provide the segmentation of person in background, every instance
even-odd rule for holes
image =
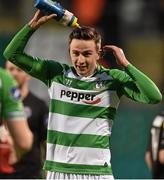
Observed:
[[[52,60],[45,60],[38,57],[35,58],[25,53],[24,49],[29,39],[32,35],[39,27],[57,15],[56,14],[44,15],[39,9],[33,17],[30,22],[26,25],[17,33],[4,52],[4,57],[31,75],[41,80],[49,87],[50,101],[47,142],[47,153],[44,167],[47,171],[47,179],[113,179],[111,163],[110,139],[112,131],[112,127],[120,100],[123,95],[135,101],[151,104],[156,104],[162,100],[162,96],[158,88],[149,78],[130,63],[126,58],[122,49],[113,45],[106,45],[101,48],[101,35],[93,28],[84,26],[73,29],[69,37],[69,53],[72,64],[71,66]],[[125,70],[113,69],[107,69],[99,65],[98,61],[101,57],[102,51],[113,52],[118,64],[122,66]]]
[[[11,160],[12,162],[16,160],[12,159],[12,161],[9,157],[13,152],[13,146],[17,154],[14,153],[14,157],[16,154],[16,158],[20,160],[21,156],[31,149],[33,141],[33,136],[28,126],[27,121],[25,117],[24,109],[20,98],[20,92],[17,85],[15,80],[4,70],[0,67],[0,173],[8,173],[6,174],[13,172],[14,170],[10,165]]]
[[[153,121],[152,124],[152,128],[151,126],[149,141],[148,146],[145,157],[146,161],[147,164],[152,174],[153,179],[164,179],[164,110],[163,112],[156,116]]]
[[[15,66],[15,65],[8,61],[6,63],[6,70],[14,77],[17,82],[19,86],[21,98],[24,106],[26,115],[28,120],[28,124],[33,134],[34,138],[34,142],[31,150],[27,153],[22,156],[20,160],[13,165],[15,171],[13,173],[7,174],[6,175],[7,178],[18,179],[38,179],[42,177],[41,174],[42,171],[41,148],[45,148],[45,143],[47,131],[48,108],[44,101],[35,96],[29,89],[28,84],[28,83],[31,78],[29,75],[19,68]],[[5,178],[5,174],[0,174],[0,178],[1,177]]]

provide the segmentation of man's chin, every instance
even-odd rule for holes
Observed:
[[[87,72],[86,74],[86,71],[77,71],[77,75],[78,74],[81,76],[86,76]]]

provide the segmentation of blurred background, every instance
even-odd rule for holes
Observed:
[[[59,0],[58,2],[64,7],[75,14],[78,18],[80,25],[87,25],[96,27],[103,37],[103,44],[113,44],[121,47],[124,51],[128,60],[152,79],[158,86],[163,94],[164,90],[164,77],[163,73],[164,65],[164,25],[163,21],[164,17],[164,0],[79,0]],[[112,161],[115,178],[133,179],[138,178],[150,178],[150,173],[146,165],[144,158],[146,148],[148,141],[148,137],[151,123],[156,114],[163,110],[163,101],[157,105],[147,105],[133,102],[126,98],[122,98],[122,99],[114,125],[112,139],[112,152],[113,156]],[[58,61],[70,64],[68,50],[68,36],[71,31],[69,27],[64,27],[52,20],[49,24],[41,28],[33,35],[26,48],[26,52],[34,56],[39,56],[48,59],[54,59]],[[35,11],[34,4],[34,0],[22,1],[24,0],[0,0],[0,66],[4,67],[4,59],[2,55],[4,49],[15,33],[22,27],[32,18]],[[35,79],[33,79],[30,84],[30,89],[38,96],[48,103],[49,99],[46,86],[41,82]],[[104,57],[103,64],[111,68],[117,67],[113,56],[110,54]]]

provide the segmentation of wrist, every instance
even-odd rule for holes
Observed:
[[[34,21],[32,19],[28,24],[28,25],[30,28],[35,30],[39,28],[38,24]]]
[[[129,62],[125,62],[124,65],[125,68],[127,68],[130,63]]]

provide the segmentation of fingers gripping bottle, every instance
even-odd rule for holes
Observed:
[[[74,27],[78,27],[80,28],[79,24],[77,22],[77,17],[75,17],[72,13],[65,9],[58,3],[56,1],[48,0],[35,0],[35,5],[33,6],[39,9],[46,14],[54,14],[58,15],[55,17],[53,17],[63,25],[66,26]]]

